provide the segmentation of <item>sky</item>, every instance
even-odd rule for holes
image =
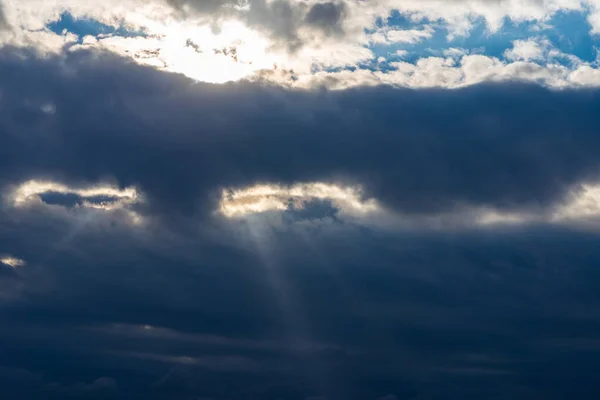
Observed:
[[[600,360],[600,89],[600,0],[112,0],[0,0],[0,398],[31,400],[85,399],[254,400],[598,399]]]

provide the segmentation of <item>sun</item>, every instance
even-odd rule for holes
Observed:
[[[137,51],[130,52],[138,62],[150,64],[171,72],[179,73],[198,81],[213,83],[222,83],[241,80],[261,70],[270,69],[279,62],[279,57],[271,51],[269,40],[260,33],[249,28],[240,22],[232,20],[221,23],[217,32],[209,26],[200,26],[185,22],[171,23],[157,29],[156,35],[146,38],[137,38]],[[151,56],[147,57],[138,57],[142,53]],[[147,47],[143,45],[146,40]]]

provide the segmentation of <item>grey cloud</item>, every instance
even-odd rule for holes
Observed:
[[[336,222],[340,222],[337,216],[340,210],[332,204],[331,200],[316,199],[311,200],[305,200],[300,203],[302,204],[297,205],[292,201],[289,202],[288,207],[283,214],[283,220],[286,222],[291,223],[304,220],[311,221],[319,220],[322,221],[328,219]]]
[[[299,37],[299,31],[302,27],[314,28],[315,32],[323,34],[327,36],[343,34],[343,22],[347,12],[345,3],[336,3],[332,2],[318,3],[309,8],[304,2],[295,2],[288,0],[277,0],[273,1],[259,0],[250,0],[247,4],[234,1],[220,0],[209,1],[201,0],[169,0],[169,3],[182,13],[183,17],[200,14],[214,19],[216,27],[221,19],[226,16],[234,16],[243,20],[250,26],[263,31],[269,35],[275,46],[283,47],[293,53],[305,44]],[[249,9],[238,10],[234,6],[248,5]]]
[[[325,181],[363,185],[367,196],[375,197],[388,207],[401,213],[437,214],[465,205],[486,206],[515,211],[553,206],[581,183],[598,179],[600,138],[595,134],[597,93],[592,91],[552,91],[522,84],[482,85],[460,90],[409,90],[381,87],[332,92],[293,91],[258,84],[244,83],[217,86],[192,82],[181,76],[165,74],[108,56],[91,57],[85,53],[69,54],[70,73],[52,59],[27,62],[4,51],[0,68],[4,82],[4,111],[0,119],[0,159],[5,183],[51,178],[78,185],[107,179],[117,181],[121,187],[138,186],[148,197],[149,206],[165,214],[212,214],[223,187],[242,187],[256,182],[287,183]],[[25,100],[34,96],[51,99],[58,107],[55,115],[30,111]]]
[[[328,2],[326,3],[317,3],[312,6],[306,15],[305,20],[308,25],[313,26],[320,29],[328,35],[339,34],[343,34],[343,28],[342,24],[347,12],[347,8],[345,3],[340,3]]]
[[[100,195],[84,197],[73,193],[63,193],[50,191],[50,192],[43,193],[39,196],[42,201],[47,204],[51,204],[62,205],[68,207],[81,206],[85,201],[93,204],[108,204],[117,202],[119,198],[115,196],[100,196]]]
[[[0,208],[0,252],[27,259],[27,267],[0,271],[0,382],[4,397],[31,400],[72,398],[261,400],[266,398],[300,399],[319,394],[331,400],[376,399],[391,392],[399,399],[499,398],[530,399],[596,398],[599,358],[591,346],[568,345],[599,330],[600,306],[597,295],[599,258],[597,233],[574,231],[557,225],[481,229],[461,232],[388,231],[322,222],[336,213],[326,201],[293,206],[294,217],[315,218],[311,224],[273,224],[266,218],[227,221],[212,217],[221,189],[263,183],[289,184],[324,180],[363,184],[367,193],[394,210],[407,213],[439,213],[462,203],[518,209],[551,206],[581,181],[595,178],[599,164],[598,111],[600,99],[596,91],[552,91],[526,85],[488,85],[453,91],[362,88],[337,92],[302,92],[249,83],[207,86],[106,55],[75,52],[57,60],[6,51],[0,52],[0,81],[4,92],[0,122],[0,186],[3,190],[29,179],[48,179],[83,188],[106,180],[124,187],[135,185],[147,196],[148,225],[133,227],[111,213],[84,216],[68,208],[35,204],[17,209],[4,202]],[[27,106],[28,98],[48,99],[58,106],[53,116]],[[102,387],[107,390],[71,390]]]
[[[240,2],[236,0],[168,0],[166,2],[184,14],[190,10],[204,14],[218,14],[225,11],[224,8],[234,6],[240,4]]]
[[[555,392],[557,398],[569,394],[576,380],[581,391],[594,388],[597,362],[586,349],[549,345],[548,337],[576,337],[595,330],[600,310],[594,296],[599,256],[595,246],[598,236],[551,229],[504,232],[480,232],[444,235],[367,234],[338,226],[337,231],[312,232],[307,244],[296,229],[279,229],[268,244],[274,251],[270,261],[287,285],[286,297],[298,307],[294,317],[302,317],[309,338],[333,346],[294,346],[279,308],[284,303],[270,284],[257,248],[240,246],[239,239],[223,229],[222,244],[197,234],[181,235],[175,242],[165,230],[151,230],[136,238],[116,230],[105,232],[80,231],[69,244],[76,252],[60,251],[52,261],[43,261],[44,247],[53,244],[57,235],[48,220],[31,215],[19,225],[1,219],[0,242],[14,247],[27,246],[27,257],[45,273],[21,277],[30,292],[40,281],[53,282],[51,287],[13,302],[0,301],[0,342],[10,366],[44,372],[44,382],[57,382],[40,395],[20,398],[35,399],[91,396],[106,392],[115,398],[185,399],[201,397],[223,399],[305,398],[318,393],[329,399],[376,399],[385,393],[395,393],[398,399],[455,397],[469,388],[468,398],[492,398],[499,390],[519,399],[542,398]],[[13,384],[21,390],[8,393],[22,394],[26,387],[40,387],[40,380],[27,378]],[[118,392],[95,382],[98,376],[111,376],[119,383]],[[89,329],[110,326],[114,321],[135,324],[140,329]],[[456,371],[501,371],[507,374],[474,374]],[[530,390],[524,394],[514,387],[515,378]],[[142,328],[146,324],[158,327],[155,334]],[[277,346],[263,346],[266,340],[277,340]],[[564,363],[565,352],[577,365]],[[87,390],[100,386],[106,391]],[[141,237],[154,236],[146,243]]]
[[[27,384],[39,385],[43,381],[43,377],[40,373],[36,373],[23,368],[8,367],[0,365],[0,379],[4,379],[9,380],[16,383]]]
[[[293,52],[302,46],[302,42],[298,35],[298,27],[301,22],[305,7],[302,3],[298,4],[293,4],[288,0],[277,0],[270,2],[263,0],[253,0],[251,3],[251,8],[249,13],[246,17],[249,24],[266,30],[277,45],[285,46],[289,51]]]
[[[115,379],[108,377],[100,377],[90,383],[80,382],[70,385],[64,386],[58,383],[51,383],[45,386],[43,390],[60,392],[64,393],[81,394],[92,392],[98,392],[113,391],[117,390],[117,383]]]

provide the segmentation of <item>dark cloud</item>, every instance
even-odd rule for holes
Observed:
[[[67,395],[71,394],[76,395],[81,395],[90,393],[103,392],[105,396],[108,392],[113,392],[117,390],[117,383],[114,378],[106,377],[101,377],[90,383],[80,382],[67,386],[63,386],[58,383],[51,383],[43,387],[44,391],[55,392],[59,392]]]
[[[65,193],[50,191],[39,195],[40,198],[44,203],[52,205],[54,204],[68,207],[81,206],[86,203],[90,203],[96,205],[111,204],[116,202],[120,199],[115,196],[105,196],[101,195],[89,196],[83,196],[73,193]]]
[[[452,91],[363,88],[337,92],[295,91],[251,83],[208,85],[144,68],[107,55],[75,52],[58,60],[2,51],[0,55],[0,184],[4,191],[28,179],[54,180],[80,188],[106,181],[139,188],[149,202],[138,210],[149,218],[146,224],[132,226],[116,211],[78,210],[76,196],[60,195],[17,208],[5,197],[0,208],[0,253],[27,260],[25,267],[0,269],[0,385],[2,397],[23,399],[110,398],[249,400],[323,398],[332,400],[419,399],[532,399],[597,398],[598,340],[600,315],[597,232],[576,232],[556,225],[477,229],[454,232],[368,230],[353,223],[328,223],[339,214],[331,201],[307,200],[283,212],[299,224],[270,219],[268,215],[239,220],[211,219],[221,189],[263,183],[289,184],[324,180],[365,185],[366,194],[401,212],[435,214],[464,203],[517,209],[548,206],[562,198],[571,186],[596,176],[598,164],[598,93],[593,91],[554,91],[514,84],[490,85]],[[43,113],[42,105],[53,103],[56,113]]]
[[[107,56],[93,57],[81,52],[68,56],[69,71],[52,59],[29,62],[5,52],[1,62],[4,112],[0,118],[0,152],[1,178],[12,182],[49,177],[75,183],[114,179],[122,186],[139,185],[152,206],[168,213],[212,213],[221,188],[246,186],[258,182],[290,184],[295,182],[332,181],[363,185],[367,193],[391,208],[406,213],[438,213],[466,204],[512,209],[551,206],[582,181],[596,179],[599,165],[596,104],[600,101],[596,91],[550,91],[539,87],[516,84],[486,85],[452,91],[363,88],[334,92],[293,91],[251,83],[212,85],[192,82],[180,76],[165,74]],[[49,116],[39,108],[51,101],[57,112]]]
[[[391,392],[399,399],[428,398],[501,398],[499,394],[517,398],[559,398],[596,393],[597,347],[593,338],[600,310],[595,290],[598,279],[597,236],[553,229],[453,234],[403,234],[358,232],[341,225],[318,231],[280,228],[260,247],[247,237],[240,239],[224,228],[216,241],[197,234],[176,236],[155,230],[133,235],[115,226],[112,231],[82,230],[48,261],[48,250],[69,231],[23,209],[23,218],[1,219],[0,244],[19,250],[30,262],[18,278],[25,289],[13,300],[0,302],[0,339],[4,372],[0,368],[0,384],[17,398],[145,398],[186,399],[199,397],[221,399],[304,398],[317,395],[330,399],[377,399]],[[95,384],[99,376],[111,377],[118,386]],[[288,331],[298,324],[302,329]]]
[[[298,29],[301,22],[305,7],[302,3],[298,4],[294,4],[287,0],[276,0],[271,2],[264,0],[253,0],[250,4],[250,11],[246,16],[249,25],[260,28],[266,31],[277,46],[283,46],[292,52],[300,48],[303,44],[298,34]]]
[[[326,3],[317,3],[312,6],[306,15],[305,20],[308,25],[318,28],[329,35],[336,34],[343,34],[343,30],[342,23],[347,11],[345,3],[338,3],[328,2]]]
[[[339,222],[337,215],[339,213],[340,209],[334,206],[330,200],[318,199],[314,199],[312,200],[304,200],[298,205],[292,200],[288,203],[288,207],[283,214],[283,221],[290,223],[306,220],[307,221],[313,221],[318,220],[322,221],[327,219],[334,221]]]

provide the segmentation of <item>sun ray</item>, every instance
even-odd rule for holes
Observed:
[[[281,270],[281,264],[276,250],[273,246],[274,241],[272,227],[260,214],[247,219],[244,223],[250,238],[257,252],[266,277],[279,304],[282,314],[284,324],[287,330],[287,340],[292,355],[297,359],[304,360],[310,367],[303,371],[312,384],[319,390],[325,389],[329,384],[331,373],[323,370],[318,365],[318,361],[308,352],[304,350],[309,342],[309,327],[298,305],[298,300],[294,301],[290,296],[291,292]]]

